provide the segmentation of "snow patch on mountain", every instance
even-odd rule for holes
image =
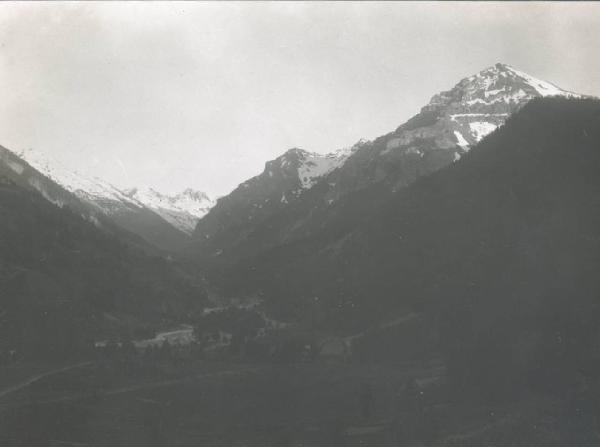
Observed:
[[[561,89],[550,83],[536,78],[505,64],[499,63],[463,80],[453,90],[436,95],[432,100],[433,104],[451,105],[456,108],[481,105],[485,107],[500,104],[507,106],[526,102],[535,97],[544,96],[558,96],[579,97],[580,95]]]
[[[313,153],[306,155],[298,169],[298,177],[300,181],[303,189],[309,189],[321,178],[342,165],[347,157],[343,155],[339,157],[332,154],[324,155]]]
[[[21,158],[44,175],[81,199],[93,204],[106,214],[111,214],[114,210],[114,202],[119,202],[127,206],[137,208],[143,208],[142,204],[125,195],[124,193],[112,185],[100,179],[87,177],[64,166],[61,162],[33,149],[29,149],[15,153]]]
[[[469,146],[469,144],[465,139],[462,134],[458,131],[454,131],[455,136],[457,140],[458,145],[462,147],[463,149],[467,149]]]
[[[192,233],[198,220],[204,216],[211,209],[215,202],[203,192],[193,190],[189,188],[178,194],[173,195],[169,195],[161,193],[152,188],[134,188],[124,192],[127,196],[143,204],[155,212],[172,225],[188,234]]]
[[[469,123],[470,130],[474,137],[477,142],[478,142],[482,139],[487,135],[494,131],[497,127],[496,125],[490,122],[482,121],[475,121]]]
[[[176,195],[166,195],[149,188],[124,191],[99,178],[85,176],[64,166],[61,162],[35,150],[30,149],[16,153],[18,156],[44,175],[75,195],[80,199],[92,205],[104,214],[109,216],[122,211],[125,208],[140,210],[146,209],[155,212],[171,225],[188,234],[192,233],[198,220],[207,213],[214,203],[205,193],[188,189]],[[10,166],[14,170],[24,170],[22,166]],[[39,185],[32,185],[42,193],[46,195]]]
[[[460,114],[453,114],[449,115],[450,119],[454,121],[458,121],[457,119],[463,118],[480,117],[506,117],[510,114],[506,113],[495,113],[497,114],[489,113],[462,113]]]
[[[499,63],[485,69],[478,73],[462,80],[452,89],[433,96],[428,105],[423,108],[422,112],[430,113],[434,112],[438,116],[439,128],[445,127],[453,134],[461,147],[465,147],[464,140],[470,145],[475,144],[498,127],[503,124],[507,117],[535,97],[554,96],[579,97],[582,96],[562,89],[546,81],[541,80],[505,64]],[[438,128],[436,142],[440,148],[450,148],[440,136]],[[415,137],[421,137],[426,134],[420,130],[414,130]],[[407,144],[407,137],[399,138],[402,144]]]
[[[340,168],[353,153],[366,142],[361,139],[355,144],[349,147],[343,148],[327,154],[322,154],[299,150],[299,164],[297,170],[298,176],[302,189],[310,189],[321,179],[336,169]]]

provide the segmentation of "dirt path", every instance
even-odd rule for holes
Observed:
[[[99,398],[143,390],[170,386],[195,380],[200,380],[205,378],[224,377],[232,377],[256,373],[263,369],[259,367],[233,370],[227,370],[210,373],[198,374],[176,379],[164,380],[133,385],[107,390],[99,390],[97,394]],[[44,377],[89,364],[92,362],[86,362],[39,375],[8,390],[5,394],[17,391]],[[51,399],[37,401],[37,403],[42,404],[68,402],[90,397],[90,393],[79,393]],[[19,406],[23,404],[17,404],[12,406]]]
[[[56,369],[37,374],[24,381],[0,391],[0,399],[8,395],[18,391],[25,388],[38,381],[42,379],[53,375],[62,373],[70,370],[87,366],[93,363],[90,361],[69,365]]]

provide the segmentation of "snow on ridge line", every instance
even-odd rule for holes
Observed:
[[[126,192],[128,196],[133,197],[158,214],[165,220],[173,226],[183,231],[188,234],[192,234],[199,219],[206,215],[214,205],[215,201],[211,199],[204,193],[199,191],[195,191],[189,188],[178,194],[174,195],[167,195],[159,192],[152,188],[135,188]]]
[[[365,144],[367,140],[361,139],[352,146],[340,149],[326,154],[322,154],[301,150],[302,158],[300,166],[298,168],[298,177],[300,181],[302,189],[309,189],[313,187],[319,179],[325,176],[336,169],[341,167],[351,155],[359,149],[361,145]]]
[[[517,76],[522,78],[542,96],[559,96],[580,97],[582,96],[572,92],[564,90],[553,84],[549,82],[541,80],[521,71],[514,68],[512,66],[506,65],[507,69]]]
[[[196,217],[201,217],[214,205],[214,201],[203,192],[199,191],[195,191],[189,188],[180,193],[173,195],[169,195],[161,193],[152,188],[134,188],[125,192],[128,196],[136,200],[153,209],[163,209],[190,214]]]
[[[122,191],[111,184],[99,178],[82,176],[79,172],[68,169],[60,162],[42,153],[32,150],[25,150],[15,154],[42,174],[79,198],[99,209],[104,214],[111,215],[122,206],[139,209],[147,209],[153,211],[172,226],[188,234],[192,233],[198,220],[206,214],[215,203],[202,192],[193,190],[189,188],[174,196],[166,196],[150,188],[145,193],[136,188],[128,191]],[[47,195],[38,184],[36,189]]]
[[[343,165],[347,158],[347,156],[343,156],[336,158],[325,156],[318,156],[312,155],[305,158],[298,168],[298,177],[301,183],[303,189],[309,189],[315,184],[317,180]]]
[[[30,149],[14,153],[44,175],[75,195],[86,200],[91,197],[121,202],[140,208],[144,208],[142,204],[128,197],[118,189],[109,183],[97,178],[89,178],[82,175],[76,171],[72,171],[67,168],[60,162],[44,154]]]

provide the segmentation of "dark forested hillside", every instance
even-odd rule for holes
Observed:
[[[134,246],[97,227],[95,221],[87,221],[68,207],[58,208],[37,193],[19,186],[3,176],[0,183],[0,312],[1,350],[15,350],[23,355],[52,356],[66,356],[89,347],[95,337],[111,335],[130,337],[136,335],[130,330],[155,327],[164,322],[175,321],[203,302],[204,292],[189,279],[177,265],[157,256],[149,256]]]
[[[440,347],[449,355],[450,364],[469,369],[456,374],[483,378],[499,364],[511,364],[516,370],[547,375],[558,374],[552,363],[567,365],[571,370],[596,368],[599,333],[597,328],[600,260],[600,101],[551,98],[532,101],[458,162],[396,193],[369,221],[351,233],[331,235],[326,233],[239,264],[229,275],[232,292],[253,292],[268,298],[274,308],[292,315],[311,297],[320,297],[321,324],[357,329],[407,311],[425,312],[437,322],[444,341]],[[476,354],[480,363],[470,364],[467,359]]]
[[[495,390],[499,391],[518,377],[527,381],[527,372],[554,382],[562,372],[558,367],[594,376],[598,365],[598,312],[600,249],[600,102],[592,100],[585,101],[546,99],[533,102],[508,121],[504,128],[493,134],[456,165],[424,180],[392,200],[369,228],[364,228],[345,254],[352,265],[365,267],[364,258],[374,265],[373,275],[365,281],[354,275],[354,289],[365,299],[378,299],[390,306],[405,300],[439,318],[444,348],[453,365],[466,370],[454,372],[471,384],[487,379],[496,384]],[[368,254],[357,247],[369,247]]]

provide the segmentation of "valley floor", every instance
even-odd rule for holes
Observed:
[[[0,445],[10,447],[64,446],[132,447],[165,446],[201,446],[230,447],[353,446],[364,445],[378,447],[419,445],[444,446],[566,446],[557,431],[562,412],[558,402],[533,396],[524,397],[519,402],[496,406],[451,404],[440,380],[439,364],[357,365],[336,363],[266,364],[248,364],[191,360],[180,364],[169,363],[150,370],[139,370],[146,365],[121,365],[117,368],[96,361],[36,374],[23,382],[4,389],[0,402]],[[425,386],[418,391],[425,403],[418,418],[403,411],[403,403],[398,401],[407,382],[414,379]],[[579,446],[596,445],[587,420],[582,415]]]

